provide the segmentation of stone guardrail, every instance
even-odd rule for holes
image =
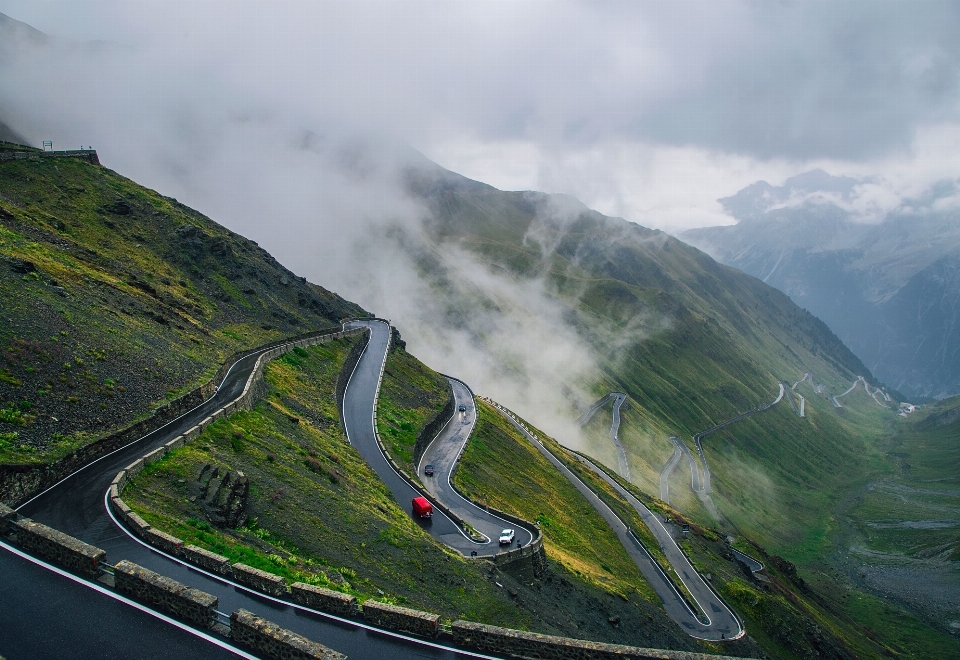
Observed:
[[[447,400],[442,409],[423,427],[418,435],[413,452],[413,465],[418,465],[423,455],[427,448],[440,432],[453,417],[456,411],[455,397],[452,388],[450,388]]]
[[[103,572],[112,573],[114,589],[119,593],[199,628],[214,629],[218,626],[218,597],[188,586],[126,560],[122,560],[106,572],[106,552],[63,533],[26,518],[19,518],[12,509],[0,503],[0,536],[14,535],[17,544],[30,553],[91,579],[97,579]],[[230,637],[235,642],[263,653],[264,657],[285,660],[289,658],[345,660],[345,656],[243,610],[237,610],[230,618]]]
[[[451,628],[455,643],[459,646],[477,651],[511,655],[528,659],[571,660],[734,660],[730,657],[691,652],[641,648],[573,639],[510,629],[459,620],[452,623]]]
[[[342,616],[350,617],[360,615],[360,609],[356,597],[349,594],[299,582],[295,582],[290,589],[294,602],[307,607]]]
[[[289,343],[321,337],[337,332],[355,334],[357,329],[343,330],[338,326],[264,344],[252,350],[238,351],[227,359],[213,378],[176,399],[157,408],[150,417],[99,439],[74,451],[58,460],[47,464],[14,464],[0,465],[0,502],[16,507],[73,473],[105,455],[131,443],[156,430],[202,403],[215,393],[215,389],[238,360],[247,355]]]
[[[77,573],[95,579],[100,573],[100,564],[106,560],[106,551],[78,540],[66,534],[42,524],[23,518],[12,522],[12,529],[16,534],[18,544],[27,551]]]
[[[17,160],[53,158],[80,158],[85,159],[95,165],[101,165],[96,150],[88,149],[82,149],[80,150],[50,151],[11,151],[0,153],[0,162],[7,161]]]
[[[244,609],[239,609],[230,616],[231,624],[230,628],[231,638],[236,642],[262,653],[267,657],[282,660],[347,660],[345,656],[306,638],[286,630]]]
[[[138,601],[170,614],[202,628],[212,628],[216,621],[216,611],[219,601],[215,596],[187,586],[169,578],[125,560],[121,560],[114,568],[114,583],[117,591]]]
[[[439,622],[439,615],[424,612],[391,604],[371,600],[367,600],[362,607],[364,619],[369,623],[394,630],[431,638],[437,637],[440,631]]]

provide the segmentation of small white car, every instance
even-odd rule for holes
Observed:
[[[510,545],[514,541],[515,535],[515,531],[512,529],[504,529],[501,533],[499,539],[499,545]]]

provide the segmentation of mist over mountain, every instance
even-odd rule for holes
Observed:
[[[760,181],[720,201],[728,213],[740,220],[736,225],[689,230],[681,234],[682,239],[709,252],[720,261],[755,276],[788,294],[796,303],[821,318],[882,381],[912,397],[944,397],[960,392],[960,227],[957,207],[958,183],[947,179],[897,204],[893,209],[880,213],[870,208],[871,180],[831,176],[819,169],[787,180],[782,187]]]

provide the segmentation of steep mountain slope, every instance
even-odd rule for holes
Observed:
[[[877,377],[911,397],[939,397],[960,392],[960,328],[957,305],[960,294],[960,227],[950,201],[957,188],[951,181],[935,186],[923,198],[908,200],[877,223],[858,222],[850,209],[856,186],[866,182],[816,171],[788,179],[781,188],[759,181],[720,203],[740,221],[737,225],[689,230],[681,238],[712,253],[717,259],[757,277],[788,294],[796,302],[824,320]]]
[[[292,274],[261,248],[194,211],[101,167],[76,158],[35,159],[0,162],[0,300],[4,301],[0,329],[0,463],[36,462],[55,458],[149,412],[151,408],[207,379],[230,353],[273,339],[328,327],[363,310],[353,304]]]
[[[531,391],[554,390],[566,393],[566,413],[547,407],[527,407],[524,414],[566,443],[588,449],[571,420],[598,395],[623,390],[635,404],[629,418],[642,431],[624,436],[630,462],[647,464],[636,473],[657,474],[672,451],[671,433],[685,438],[777,397],[778,381],[794,381],[810,371],[834,393],[845,390],[857,375],[869,372],[823,323],[791,302],[785,295],[749,276],[719,264],[705,254],[665,234],[591,211],[571,198],[524,192],[503,192],[424,163],[407,171],[407,187],[428,209],[422,241],[409,234],[398,241],[416,261],[423,277],[430,282],[436,316],[467,339],[459,345],[482,346],[503,361],[503,378],[524,381]],[[812,529],[825,526],[823,505],[859,475],[857,469],[838,470],[863,448],[862,441],[838,423],[826,396],[809,402],[824,413],[800,418],[787,408],[736,426],[706,442],[711,459],[731,468],[715,475],[715,500],[726,522],[786,553]],[[593,360],[576,381],[535,380],[519,367],[511,369],[512,352],[522,350],[542,361],[574,360],[578,356],[551,353],[551,335],[562,339],[572,334]],[[712,518],[677,477],[680,506],[691,515],[713,523]],[[551,325],[542,338],[532,328],[532,316],[552,305]],[[519,297],[514,292],[537,288],[541,296]],[[752,449],[744,450],[744,433],[750,433]],[[646,478],[642,486],[656,493]],[[651,445],[664,450],[651,455]]]

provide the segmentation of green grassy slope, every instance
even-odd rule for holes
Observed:
[[[387,357],[377,410],[377,426],[382,442],[397,464],[409,466],[411,475],[416,473],[412,462],[415,443],[421,431],[442,409],[448,400],[450,389],[448,381],[401,348],[395,346]]]
[[[605,521],[594,511],[588,501],[532,446],[520,437],[514,428],[487,404],[477,400],[479,416],[476,428],[467,445],[453,480],[454,485],[464,494],[507,512],[538,523],[543,531],[547,556],[575,574],[617,593],[628,595],[639,589],[645,599],[654,601],[656,597]]]
[[[152,407],[193,387],[216,371],[223,359],[237,350],[282,337],[323,328],[362,311],[355,305],[290,273],[258,246],[175,201],[140,186],[105,168],[75,159],[0,162],[0,297],[3,307],[0,340],[0,409],[0,462],[34,462],[52,459],[148,413]]]
[[[333,393],[339,371],[353,341],[345,340],[289,354],[267,366],[268,396],[254,411],[239,413],[210,427],[196,441],[148,467],[124,494],[125,501],[154,526],[217,552],[288,578],[335,586],[364,598],[373,597],[437,612],[448,618],[464,617],[504,625],[527,627],[533,620],[483,573],[480,566],[455,556],[420,529],[401,508],[358,453],[346,441],[339,424]],[[249,523],[238,529],[218,529],[208,524],[200,507],[189,500],[190,486],[207,462],[228,470],[241,470],[250,478]],[[340,584],[341,575],[350,586]]]
[[[831,560],[856,583],[887,599],[885,603],[874,598],[864,603],[853,601],[849,606],[860,605],[865,614],[877,619],[895,603],[894,612],[902,605],[919,613],[924,620],[944,631],[955,634],[956,623],[960,619],[960,527],[960,399],[955,397],[925,407],[910,417],[897,419],[888,433],[875,447],[882,460],[882,467],[841,502],[836,511],[837,526]]]
[[[703,253],[660,232],[596,213],[563,196],[503,192],[445,171],[422,168],[409,174],[409,188],[429,205],[433,214],[427,224],[436,253],[422,257],[420,266],[439,297],[483,343],[487,315],[503,313],[492,300],[484,301],[482,291],[459,286],[440,255],[452,246],[468,251],[491,271],[521,283],[537,280],[565,311],[563,317],[592,353],[598,370],[590,383],[559,383],[573,390],[588,389],[596,396],[619,390],[629,395],[633,408],[625,414],[622,438],[637,481],[649,494],[658,493],[658,474],[672,451],[668,438],[671,433],[686,438],[776,397],[779,380],[794,382],[810,371],[834,393],[843,391],[859,374],[871,379],[868,371],[821,322],[792,303],[787,296],[751,277],[715,262]],[[840,423],[826,399],[812,401],[807,420],[790,419],[786,402],[774,411],[733,426],[707,440],[719,494],[717,503],[723,517],[781,553],[789,553],[798,541],[823,529],[832,503],[839,500],[844,489],[866,474],[863,464],[849,459],[864,452],[864,433],[853,424]],[[690,491],[685,463],[677,470],[672,489],[680,509],[704,523],[715,522]],[[616,465],[599,419],[587,431],[589,444],[608,465]],[[535,422],[538,410],[526,412]],[[782,515],[786,511],[800,512],[796,517]]]
[[[659,600],[611,529],[576,488],[499,414],[484,402],[477,400],[478,423],[467,444],[453,479],[456,489],[469,497],[538,524],[543,534],[546,553],[554,573],[580,590],[593,590],[605,592],[648,613],[649,631],[623,631],[633,639],[609,635],[606,641],[679,649],[698,648],[702,651],[718,651],[709,645],[678,636],[679,629],[662,611]],[[723,648],[724,653],[752,655],[755,648],[750,642]]]
[[[690,535],[679,542],[694,565],[744,620],[752,646],[768,657],[791,659],[810,658],[956,657],[960,644],[933,627],[914,618],[902,608],[879,599],[849,583],[834,570],[822,566],[798,571],[796,566],[745,537],[735,538],[735,547],[761,560],[765,564],[764,580],[755,579],[733,557],[721,531],[693,523]],[[573,507],[562,495],[551,503],[549,495],[515,483],[517,472],[514,461],[523,454],[537,452],[506,425],[497,442],[470,440],[457,479],[465,484],[476,484],[484,499],[508,510],[531,512],[547,505],[563,510]],[[637,530],[643,527],[628,505],[614,492],[547,435],[526,423],[568,466],[595,489],[605,501]],[[619,480],[653,511],[678,523],[684,519],[680,514],[642,492],[637,486]],[[720,653],[741,652],[743,648],[712,644],[708,650]],[[642,538],[654,555],[660,554],[648,534]],[[527,471],[537,472],[536,467],[523,462]],[[525,470],[519,476],[531,480]],[[568,532],[562,523],[557,531]],[[563,533],[561,543],[570,544]],[[550,527],[544,530],[549,541]]]

